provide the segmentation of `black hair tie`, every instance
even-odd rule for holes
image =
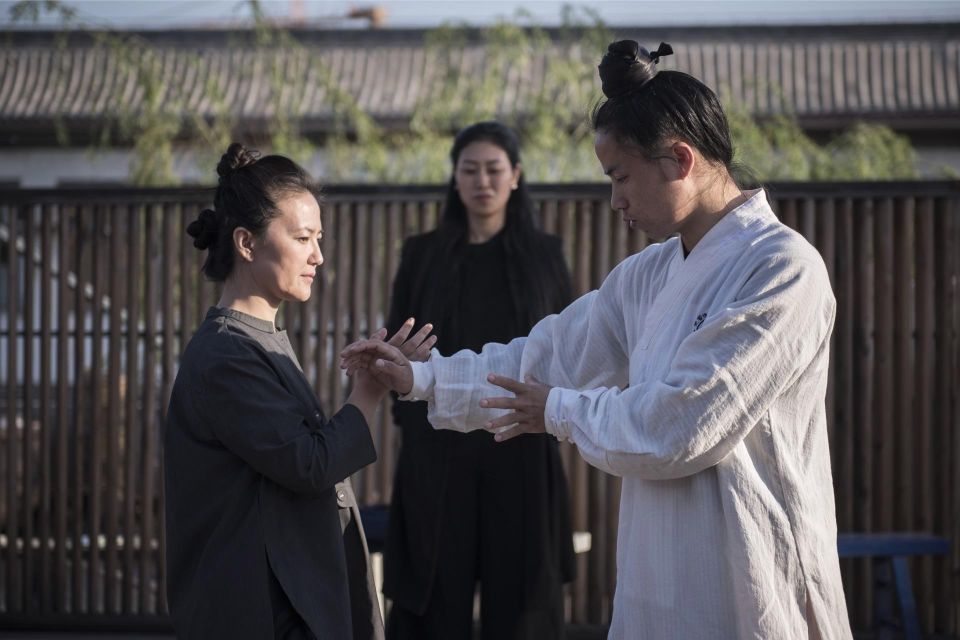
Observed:
[[[622,40],[610,44],[598,68],[604,94],[609,98],[614,98],[639,89],[655,77],[656,73],[655,66],[661,57],[673,54],[673,49],[669,44],[661,42],[657,50],[651,53],[632,40]]]
[[[659,62],[660,57],[671,55],[673,54],[673,50],[671,46],[667,43],[661,42],[657,50],[649,54],[651,61],[655,64]]]

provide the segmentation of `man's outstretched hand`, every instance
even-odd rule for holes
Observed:
[[[527,376],[526,382],[520,382],[505,376],[490,374],[487,379],[491,383],[513,393],[513,397],[500,397],[481,399],[480,406],[486,408],[495,408],[513,410],[508,414],[490,421],[485,425],[485,429],[495,433],[495,440],[501,442],[525,433],[545,433],[544,414],[547,400],[551,387],[541,383],[532,376]]]

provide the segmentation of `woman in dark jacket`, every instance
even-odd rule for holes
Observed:
[[[471,639],[475,584],[481,584],[481,631],[484,639],[558,638],[563,636],[562,584],[573,577],[573,554],[567,489],[555,438],[544,436],[517,439],[505,447],[494,442],[492,435],[481,430],[466,434],[434,430],[427,421],[425,403],[396,402],[394,418],[403,431],[386,543],[384,594],[394,601],[387,627],[388,639]],[[571,299],[571,281],[558,238],[536,231],[520,165],[518,139],[508,127],[492,121],[470,125],[459,133],[450,152],[454,168],[439,229],[407,240],[396,277],[388,326],[392,331],[410,316],[433,324],[438,337],[437,348],[444,355],[522,336],[541,318],[563,308]]]
[[[314,183],[302,168],[283,156],[259,157],[235,142],[221,160],[214,210],[205,210],[187,229],[198,249],[209,251],[203,270],[207,278],[224,283],[221,296],[186,347],[172,392],[165,429],[165,460],[168,598],[175,631],[181,639],[370,639],[383,637],[378,603],[367,561],[366,543],[348,476],[377,459],[368,425],[385,391],[371,378],[358,378],[345,405],[327,421],[284,332],[274,325],[282,301],[307,301],[317,268],[324,262],[318,245],[323,231]],[[390,342],[402,341],[412,325],[408,324]],[[425,336],[421,333],[403,347],[408,351]]]

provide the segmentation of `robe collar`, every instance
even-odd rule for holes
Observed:
[[[764,189],[757,189],[752,192],[745,192],[750,194],[746,201],[723,216],[701,239],[689,254],[685,256],[682,242],[678,236],[673,239],[676,244],[674,248],[675,257],[674,262],[676,266],[699,263],[702,258],[712,256],[732,239],[749,230],[777,220],[769,204]]]

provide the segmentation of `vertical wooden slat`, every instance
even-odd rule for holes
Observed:
[[[856,248],[857,289],[854,296],[855,342],[854,383],[859,392],[854,405],[854,435],[855,529],[861,531],[875,531],[871,475],[872,466],[875,458],[873,446],[874,434],[875,344],[874,340],[875,312],[872,304],[875,278],[874,227],[875,221],[872,201],[868,199],[857,200],[859,209],[857,223],[860,232]],[[872,574],[866,563],[860,563],[861,568],[859,584],[862,593],[868,593],[872,583]],[[867,617],[871,610],[867,602]]]
[[[796,204],[793,198],[783,201],[777,211],[782,222],[786,225],[793,229],[797,230],[797,219]]]
[[[166,595],[166,548],[165,539],[166,533],[164,504],[165,488],[160,452],[163,429],[162,424],[165,419],[175,377],[175,359],[176,352],[174,318],[174,291],[176,284],[175,256],[182,243],[177,241],[176,228],[176,221],[180,214],[179,205],[169,204],[162,209],[163,237],[163,251],[159,265],[163,274],[163,308],[161,312],[163,332],[162,355],[162,391],[159,405],[154,412],[161,420],[151,438],[155,453],[150,459],[154,469],[154,478],[158,500],[154,503],[158,506],[156,539],[159,543],[157,558],[154,564],[157,581],[157,612],[162,613],[167,610]]]
[[[137,473],[143,464],[140,454],[142,443],[140,436],[141,415],[138,409],[140,389],[139,380],[142,371],[140,353],[141,341],[139,335],[141,301],[139,285],[145,266],[141,257],[143,207],[134,205],[127,208],[129,247],[127,269],[128,276],[127,281],[127,367],[124,474],[124,529],[126,542],[123,555],[123,597],[122,610],[126,615],[138,612],[138,601],[135,596],[135,577],[137,573],[135,539],[142,545],[149,539],[148,533],[139,526],[136,518],[137,496]],[[139,589],[144,588],[141,574]]]
[[[838,348],[835,353],[838,375],[837,391],[840,400],[837,404],[834,425],[836,447],[834,455],[835,483],[838,487],[838,528],[842,531],[858,530],[854,515],[856,500],[854,453],[855,449],[855,384],[854,347],[856,262],[854,248],[861,231],[854,226],[853,201],[849,198],[842,198],[838,207],[838,227],[837,276],[835,291],[838,303],[835,333],[838,337]],[[852,561],[844,561],[847,592],[859,593],[861,583],[856,581]],[[847,604],[853,618],[864,619],[865,598],[859,597]]]
[[[68,370],[68,350],[70,346],[69,310],[71,294],[68,276],[75,263],[70,262],[70,250],[72,246],[70,231],[72,227],[67,206],[60,206],[58,218],[58,263],[57,380],[57,431],[56,464],[55,545],[56,553],[55,608],[58,613],[67,613],[70,589],[67,555],[68,524],[67,517],[69,470],[69,442],[68,438],[70,426],[70,379],[76,380],[76,367]],[[74,222],[78,211],[72,209]]]
[[[333,280],[336,302],[332,310],[334,314],[334,330],[331,357],[331,366],[327,367],[331,383],[329,400],[331,412],[337,409],[344,400],[342,375],[332,365],[337,359],[344,346],[345,333],[344,316],[348,308],[351,270],[349,266],[351,262],[350,249],[352,245],[352,233],[351,212],[348,204],[339,204],[336,211],[335,228],[335,259],[336,269]]]
[[[936,357],[935,267],[934,204],[932,198],[922,198],[917,209],[917,266],[918,281],[916,292],[917,334],[918,338],[916,392],[918,407],[916,418],[917,443],[915,467],[918,471],[920,492],[916,524],[918,530],[930,531],[934,525],[932,467],[933,457],[932,448],[938,444],[934,442],[932,428],[935,381],[934,377]],[[932,564],[925,559],[919,563],[919,571],[914,573],[915,594],[918,603],[925,603],[931,592],[931,578]],[[927,608],[922,605],[917,610],[926,625]]]
[[[879,530],[888,531],[892,528],[892,503],[894,492],[894,429],[893,330],[894,309],[893,260],[894,246],[893,202],[889,197],[878,202],[875,228],[875,276],[874,305],[876,322],[875,353],[875,385],[876,393],[874,411],[874,461],[872,469],[874,524]]]
[[[8,210],[8,272],[7,293],[8,297],[7,312],[7,373],[8,377],[7,396],[6,436],[7,450],[7,471],[6,486],[7,490],[6,511],[7,520],[6,529],[8,540],[6,564],[6,611],[20,611],[23,605],[20,560],[17,556],[17,545],[20,534],[18,523],[18,471],[19,465],[17,439],[18,426],[17,403],[18,343],[17,326],[19,293],[17,239],[20,232],[18,221],[19,213],[17,207],[11,206]]]
[[[33,614],[36,610],[34,595],[34,564],[35,551],[33,547],[34,537],[34,445],[36,429],[33,406],[34,402],[34,370],[35,348],[34,342],[36,301],[35,288],[37,284],[35,264],[35,206],[29,205],[22,209],[24,227],[22,233],[24,240],[23,267],[23,357],[22,398],[23,402],[22,417],[21,463],[23,534],[23,611]]]
[[[380,326],[377,321],[378,305],[376,288],[379,280],[380,257],[376,244],[378,239],[377,229],[378,209],[377,205],[367,204],[357,211],[358,225],[356,236],[357,251],[354,263],[363,267],[359,272],[360,286],[357,290],[358,315],[354,317],[352,324],[358,324],[362,321],[365,326],[354,334],[351,340],[369,336]],[[374,504],[380,502],[379,487],[375,474],[378,467],[368,464],[362,471],[363,481],[363,490],[362,499],[364,504]],[[379,445],[382,430],[382,422],[379,410],[371,426],[373,441]],[[381,447],[378,457],[383,455]]]
[[[817,237],[816,244],[823,258],[835,297],[836,297],[837,268],[836,263],[837,245],[837,218],[833,199],[826,199],[818,201],[813,201],[814,214],[817,218]],[[828,366],[828,385],[825,403],[830,451],[835,454],[836,446],[834,423],[836,412],[837,363],[837,335],[835,318],[834,330],[831,335],[830,348],[831,355]],[[836,467],[832,466],[835,474]]]
[[[198,312],[194,309],[196,301],[194,289],[199,274],[194,270],[195,258],[194,254],[199,253],[193,246],[185,232],[186,227],[197,217],[197,206],[190,204],[185,204],[182,209],[181,216],[181,232],[178,243],[180,247],[178,268],[179,278],[179,354],[185,349],[197,326],[196,319]]]
[[[902,531],[911,531],[914,519],[914,503],[916,470],[913,465],[915,404],[914,399],[914,334],[915,330],[913,285],[915,281],[914,264],[914,198],[903,198],[898,202],[894,233],[895,251],[895,294],[894,307],[896,315],[895,355],[893,367],[897,380],[896,386],[899,392],[894,395],[896,440],[895,483],[893,511],[894,529]]]
[[[838,379],[837,392],[839,399],[833,421],[836,445],[834,457],[835,484],[839,486],[838,523],[839,530],[854,530],[853,452],[854,396],[853,367],[854,271],[855,260],[853,253],[855,231],[853,223],[852,200],[844,199],[840,204],[837,221],[838,233],[837,272],[835,290],[838,306],[835,330],[838,340],[838,348],[835,352]]]
[[[73,509],[72,562],[73,579],[72,590],[72,612],[87,612],[86,589],[84,583],[83,547],[84,525],[81,509],[85,499],[84,490],[84,439],[83,434],[84,416],[91,396],[86,364],[87,341],[86,337],[87,317],[87,306],[85,302],[85,288],[87,273],[84,267],[89,258],[88,225],[91,212],[89,206],[82,206],[78,209],[76,218],[75,291],[74,331],[75,337],[74,368],[74,408],[72,424],[73,446],[73,480],[72,505]]]
[[[950,620],[944,631],[960,636],[960,400],[953,394],[951,398],[952,424],[950,424],[952,445],[951,449],[952,455],[949,510],[952,545],[952,552],[949,564],[950,576],[947,607]],[[960,219],[960,198],[954,196],[949,199],[946,235],[951,241],[945,253],[950,256],[948,276],[952,286],[950,294],[951,369],[950,385],[952,389],[960,388]]]
[[[39,285],[41,297],[40,302],[41,321],[40,386],[41,464],[40,510],[39,525],[40,547],[39,553],[40,569],[39,607],[42,615],[53,613],[52,586],[51,577],[52,571],[51,552],[52,480],[53,432],[52,362],[54,357],[52,319],[54,308],[52,302],[53,272],[53,223],[54,207],[45,204],[42,211],[41,228],[41,259],[42,271]]]
[[[951,413],[956,410],[959,393],[954,367],[954,343],[956,339],[952,314],[955,296],[960,285],[955,278],[954,262],[958,259],[952,240],[949,202],[938,197],[934,205],[934,235],[936,244],[935,281],[937,358],[935,376],[936,382],[936,403],[932,428],[936,434],[934,452],[934,478],[933,531],[940,535],[950,535],[952,494],[957,488],[952,483],[951,463],[958,464],[957,459],[951,459],[951,443],[959,434],[951,432],[952,422]],[[944,630],[949,626],[950,575],[939,569],[932,576],[932,590],[926,628]]]
[[[152,585],[153,573],[153,543],[156,538],[154,519],[154,469],[156,450],[158,387],[156,364],[158,269],[159,258],[151,249],[151,241],[157,238],[163,212],[161,206],[152,206],[147,210],[144,253],[145,265],[144,372],[143,377],[144,385],[142,421],[143,427],[143,463],[141,469],[141,491],[140,502],[142,506],[143,519],[139,569],[140,587],[140,610],[142,614],[156,612],[153,601]]]
[[[395,435],[396,429],[393,423],[390,408],[393,401],[389,396],[384,401],[381,412],[384,417],[384,425],[380,463],[381,476],[380,483],[381,494],[385,502],[391,500],[394,470],[398,444]],[[387,212],[384,263],[384,283],[390,285],[395,279],[399,263],[400,252],[403,240],[401,227],[402,205],[397,202],[391,202]],[[385,286],[383,299],[384,325],[387,321],[393,294],[392,286]]]
[[[798,231],[803,234],[807,241],[816,246],[817,244],[817,219],[814,200],[811,198],[802,198],[798,204],[799,211],[798,216]]]
[[[216,301],[210,294],[211,289],[202,271],[202,268],[209,251],[198,251],[193,251],[195,264],[194,273],[197,273],[196,287],[194,293],[194,302],[195,316],[194,327],[200,326],[209,308],[215,305]]]
[[[176,353],[174,299],[177,279],[176,264],[176,257],[181,244],[176,239],[176,221],[179,216],[179,207],[175,205],[166,205],[163,210],[163,248],[160,258],[160,266],[163,279],[162,309],[161,313],[163,333],[162,352],[163,380],[163,391],[161,396],[159,409],[162,416],[165,416],[174,381]]]
[[[121,360],[122,312],[127,302],[122,294],[124,272],[121,266],[122,246],[128,240],[123,229],[122,205],[115,205],[110,212],[110,230],[111,234],[110,251],[110,277],[109,298],[111,302],[109,318],[109,352],[108,421],[105,427],[107,443],[106,520],[105,524],[106,540],[106,578],[105,593],[106,601],[105,612],[118,613],[120,609],[118,599],[118,542],[119,526],[118,519],[120,492],[119,464],[121,413]],[[123,535],[124,543],[129,543],[129,535]]]
[[[88,585],[90,597],[90,612],[102,613],[103,590],[100,541],[103,512],[103,489],[102,484],[104,431],[105,423],[103,408],[104,391],[103,378],[103,314],[104,282],[106,278],[105,252],[101,248],[106,227],[107,211],[105,206],[101,205],[95,208],[92,230],[93,248],[93,268],[91,280],[93,285],[93,299],[91,312],[92,328],[92,353],[90,381],[91,387],[91,418],[84,431],[90,442],[89,484],[87,488],[90,510],[86,533],[89,540],[89,568]]]
[[[540,227],[544,232],[555,235],[557,234],[557,200],[553,198],[540,199],[539,213]]]

